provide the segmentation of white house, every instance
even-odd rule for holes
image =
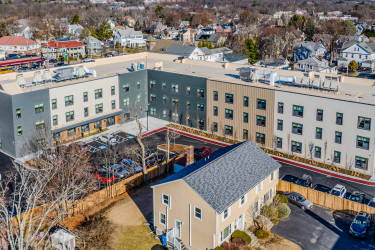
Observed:
[[[218,58],[223,57],[224,54],[231,53],[234,51],[226,47],[221,47],[219,48],[211,49],[213,61],[216,61]]]
[[[75,34],[76,30],[78,29],[82,30],[83,28],[84,27],[79,24],[71,24],[73,25],[69,25],[67,26],[68,30],[68,33],[71,34]]]
[[[104,46],[104,43],[101,41],[91,36],[89,36],[82,40],[82,42],[87,45],[86,46],[87,54],[91,55],[99,53],[103,52],[102,51],[102,46]]]
[[[176,55],[179,56],[181,58],[185,58],[195,60],[205,60],[205,54],[200,48],[192,46],[172,45],[170,45],[166,51],[163,53],[166,54]]]
[[[111,30],[115,28],[116,27],[116,23],[112,20],[107,20],[107,23],[111,26]]]
[[[196,35],[196,37],[199,37],[201,35],[208,35],[215,34],[215,30],[211,28],[206,28],[202,29],[199,29]]]
[[[341,58],[338,59],[338,66],[342,66],[346,67],[351,61],[356,61],[360,66],[364,67],[368,67],[374,70],[375,62],[375,43],[365,42],[361,42],[363,43],[357,43],[352,45],[341,52]]]
[[[248,63],[248,59],[245,55],[239,54],[235,53],[237,52],[231,52],[233,53],[228,53],[223,55],[223,56],[218,58],[215,62],[223,63],[227,63],[242,64],[240,65],[246,64]]]
[[[319,56],[319,58],[313,57],[308,58],[304,60],[298,61],[298,63],[296,67],[296,70],[307,72],[311,72],[311,71],[315,72],[328,73],[333,74],[337,74],[337,67],[335,66],[330,66],[328,61],[322,58],[322,56]]]
[[[119,43],[123,46],[134,47],[138,46],[142,47],[146,45],[146,42],[141,31],[135,31],[134,28],[123,27],[123,28],[115,30],[115,43]]]

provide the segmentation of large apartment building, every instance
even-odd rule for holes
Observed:
[[[145,117],[147,109],[151,116],[241,140],[250,140],[260,145],[315,160],[372,174],[374,170],[374,136],[375,100],[372,80],[353,78],[345,78],[340,84],[340,88],[337,93],[293,86],[279,82],[274,85],[263,79],[253,83],[241,80],[238,76],[237,65],[206,62],[186,59],[178,60],[177,56],[145,52],[137,54],[101,59],[85,65],[97,71],[97,76],[71,81],[38,85],[23,89],[16,83],[16,73],[0,76],[0,102],[3,107],[0,112],[0,150],[15,157],[23,157],[23,146],[35,129],[48,128],[58,143],[73,137],[112,125],[126,123],[130,117],[137,115]],[[274,69],[278,76],[294,76],[297,82],[301,82],[304,73]],[[146,69],[134,72],[129,70],[133,62],[142,62]],[[26,83],[32,84],[33,72],[23,74]],[[323,79],[327,76],[337,76],[324,73],[315,73]]]

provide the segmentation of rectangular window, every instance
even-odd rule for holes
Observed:
[[[321,147],[315,146],[315,158],[319,158],[320,160],[321,156]]]
[[[214,106],[213,109],[213,114],[214,116],[218,116],[218,107]]]
[[[103,104],[99,104],[95,105],[96,114],[104,112],[103,111]]]
[[[170,196],[166,195],[167,194],[162,194],[162,204],[169,206],[170,206]]]
[[[283,120],[279,120],[278,118],[277,129],[278,130],[283,131]]]
[[[293,105],[293,116],[302,117],[303,117],[303,108],[304,107],[300,106]]]
[[[125,84],[127,85],[123,85],[123,91],[125,92],[129,92],[130,88],[129,89],[129,84]]]
[[[319,109],[317,109],[317,118],[316,116],[317,121],[323,121],[323,110]]]
[[[151,115],[157,116],[156,115],[156,108],[151,108]]]
[[[67,112],[65,113],[66,117],[66,122],[73,121],[74,119],[74,111],[69,111],[71,112]]]
[[[140,102],[141,98],[141,95],[137,95],[137,102]]]
[[[65,99],[65,106],[69,106],[74,104],[74,102],[73,95],[69,95],[71,96],[66,96]]]
[[[282,149],[282,138],[278,137],[277,137],[277,148],[278,148]]]
[[[243,132],[243,138],[244,140],[248,140],[248,130],[244,129]]]
[[[178,99],[172,98],[172,103],[175,105],[173,106],[178,106]]]
[[[150,101],[151,101],[155,102],[156,100],[156,94],[150,94]]]
[[[102,89],[99,89],[95,90],[95,99],[103,98],[102,97]]]
[[[336,163],[340,163],[341,159],[341,152],[335,151],[334,152],[334,162]]]
[[[256,187],[256,193],[259,193],[262,189],[262,182],[260,182]]]
[[[266,100],[261,99],[257,99],[257,109],[266,110]]]
[[[205,126],[204,120],[202,119],[200,119],[198,120],[199,128],[203,130]]]
[[[88,112],[88,107],[87,107],[85,108],[84,109],[84,117],[88,117],[89,113]]]
[[[249,97],[244,96],[244,105],[243,103],[244,107],[248,107],[249,105]]]
[[[194,206],[194,217],[200,220],[202,220],[202,209]]]
[[[218,125],[215,121],[213,124],[213,132],[217,132],[218,130]]]
[[[53,118],[52,121],[53,119],[53,124],[54,126],[58,125],[58,122],[57,115],[55,115],[51,118]]]
[[[111,95],[115,95],[115,86],[111,86]]]
[[[336,124],[338,125],[342,125],[343,123],[343,114],[341,113],[336,113]]]
[[[140,82],[137,82],[137,89],[140,89]]]
[[[243,121],[244,123],[248,123],[248,113],[243,113]]]
[[[223,213],[223,218],[224,220],[228,218],[229,214],[229,209],[228,208],[224,210]]]
[[[335,135],[335,143],[341,144],[342,142],[342,132],[337,132],[336,130]]]
[[[167,111],[165,110],[163,110],[163,118],[167,118]]]
[[[233,128],[234,127],[230,126],[225,125],[225,134],[227,135],[231,135],[232,137],[233,133]]]
[[[17,132],[18,136],[21,136],[22,134],[22,126],[18,126],[17,128]]]
[[[159,223],[163,225],[166,225],[166,215],[162,213],[159,212]]]
[[[292,123],[292,133],[300,135],[302,135],[303,129],[303,125],[301,124],[296,123]]]
[[[129,106],[129,98],[125,98],[123,101],[124,102],[124,106]]]
[[[316,131],[316,139],[322,139],[322,128],[318,128],[317,126]]]
[[[35,107],[35,114],[42,113],[44,112],[44,105],[42,104],[36,104]]]
[[[246,202],[246,195],[245,195],[240,198],[240,202],[238,203],[240,203],[240,207],[244,205]]]
[[[172,92],[176,92],[177,94],[178,90],[178,85],[172,85]]]
[[[292,150],[290,151],[297,153],[302,153],[302,143],[293,141],[291,142],[291,146]]]
[[[51,100],[52,110],[58,109],[57,108],[57,99],[53,99]]]
[[[17,120],[19,118],[21,118],[21,109],[19,108],[20,109],[16,109],[16,116]]]
[[[369,150],[369,143],[370,139],[365,137],[359,136],[357,136],[357,148],[359,148]]]
[[[155,88],[156,85],[156,81],[150,81],[150,88]]]
[[[205,96],[205,94],[204,89],[198,89],[197,92],[197,96],[200,97],[204,98]]]
[[[226,119],[230,119],[233,120],[233,110],[227,109],[225,109],[225,117]]]
[[[87,92],[84,92],[83,95],[83,101],[86,102],[88,101],[88,96]]]
[[[214,101],[218,101],[218,91],[214,91],[213,94],[213,99]]]
[[[257,116],[257,120],[256,125],[264,127],[266,126],[266,117],[262,116]]]
[[[220,242],[222,242],[228,238],[230,236],[232,228],[231,229],[231,224],[223,230],[220,235]]]
[[[39,130],[44,129],[44,120],[36,122],[36,130]]]
[[[0,138],[0,149],[2,149],[2,140]]]
[[[116,108],[115,101],[116,100],[112,100],[111,102],[112,110]]]
[[[206,111],[204,109],[204,104],[197,104],[197,110],[201,112],[202,112]]]
[[[187,101],[187,109],[190,109],[190,101]]]
[[[257,131],[256,136],[256,142],[258,143],[265,144],[265,134],[261,133],[258,133]]]
[[[280,102],[278,104],[278,113],[283,114],[284,104]]]
[[[359,115],[358,120],[358,128],[368,130],[370,130],[371,120],[370,118],[360,117]]]
[[[187,95],[190,95],[190,87],[187,87],[186,92]]]
[[[76,135],[76,128],[71,128],[73,129],[68,129],[67,133],[68,137]]]
[[[363,170],[367,170],[368,163],[368,159],[366,158],[364,158],[356,156],[356,158],[355,167]]]
[[[166,90],[166,83],[164,81],[162,84],[162,90]]]
[[[230,94],[226,93],[225,96],[225,102],[231,104],[233,104],[233,94]]]
[[[167,99],[164,95],[163,98],[163,104],[167,104]]]

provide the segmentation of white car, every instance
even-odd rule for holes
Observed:
[[[113,136],[109,135],[102,135],[100,138],[101,141],[107,143],[111,143],[116,142],[116,140]]]
[[[86,58],[82,61],[85,62],[94,62],[95,60],[91,58]]]
[[[338,184],[336,184],[334,188],[333,187],[329,193],[329,194],[342,198],[346,197],[345,196],[347,191],[346,190],[345,186]]]

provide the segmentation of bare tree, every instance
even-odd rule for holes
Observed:
[[[311,142],[310,140],[309,145],[310,159],[314,158],[313,157],[314,148],[314,144],[312,140]]]
[[[169,164],[170,152],[170,143],[173,138],[174,141],[174,148],[175,146],[175,139],[179,138],[180,136],[180,134],[176,132],[169,130],[169,128],[167,128],[167,132],[165,140],[166,140],[167,146],[167,172],[169,172],[170,162]]]
[[[326,161],[327,147],[327,139],[324,144],[324,164]]]

